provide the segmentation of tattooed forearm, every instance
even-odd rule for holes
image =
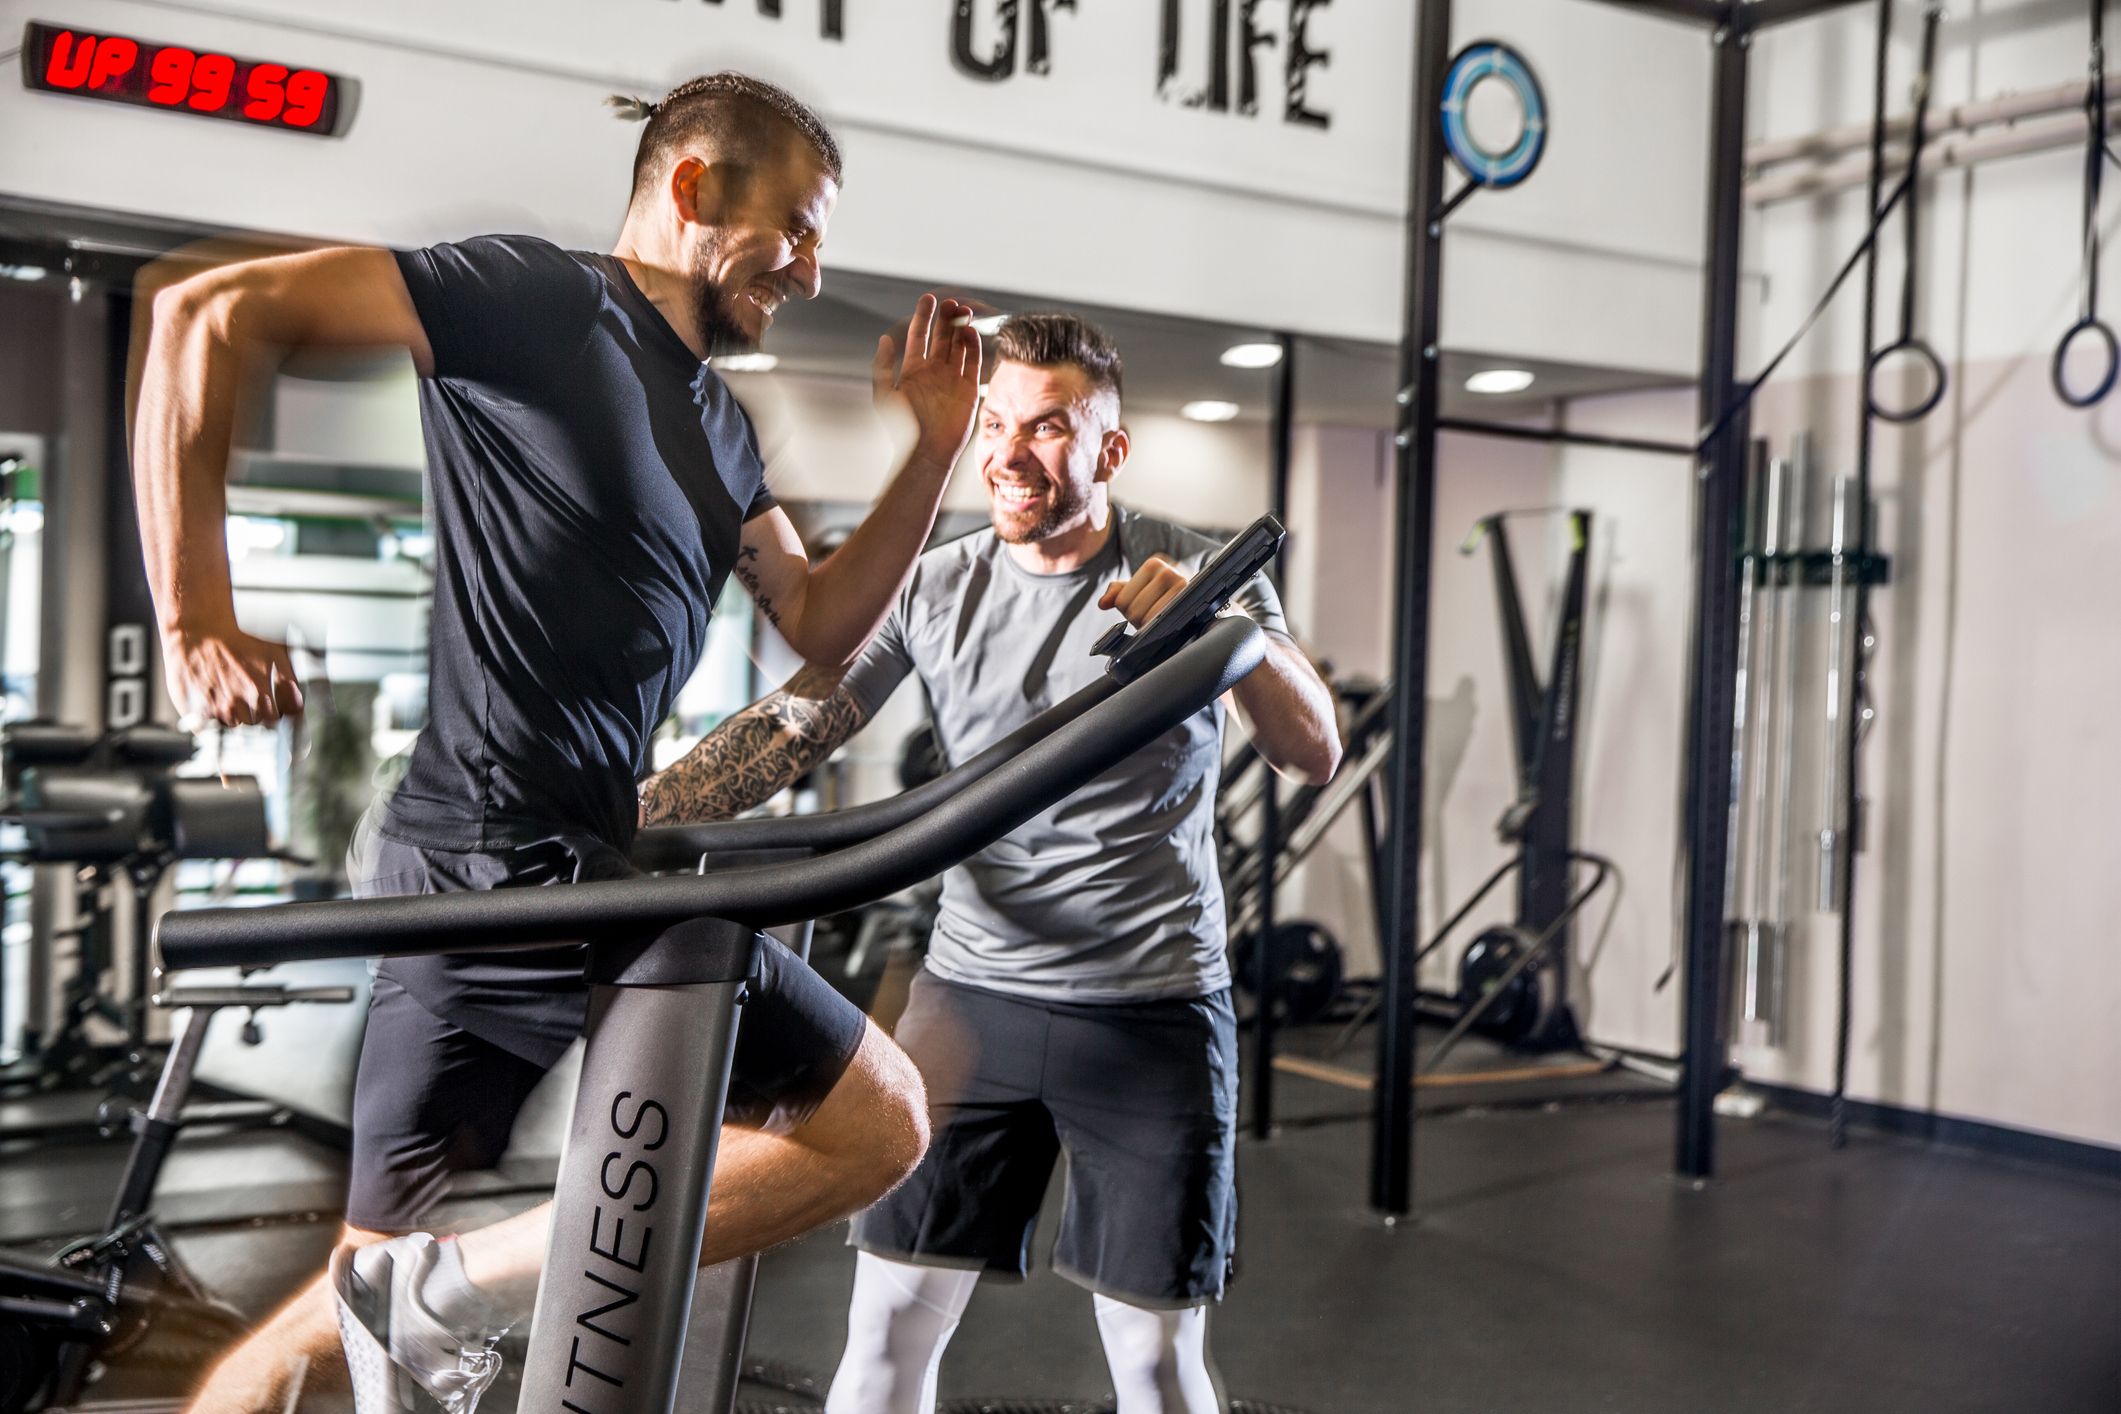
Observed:
[[[772,797],[830,754],[862,725],[865,717],[857,702],[839,685],[841,674],[805,667],[780,690],[725,720],[678,762],[644,782],[641,789],[641,823],[646,826],[683,824],[730,818]]]

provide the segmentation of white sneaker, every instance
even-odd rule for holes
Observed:
[[[456,1331],[444,1325],[419,1299],[420,1286],[437,1259],[439,1245],[430,1234],[413,1233],[355,1249],[335,1251],[329,1268],[339,1326],[353,1388],[356,1414],[471,1414],[500,1371],[501,1358],[495,1347],[502,1332]]]

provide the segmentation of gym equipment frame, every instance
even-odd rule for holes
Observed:
[[[664,830],[636,845],[637,861],[797,846],[801,857],[720,872],[530,889],[199,911],[164,916],[156,932],[166,967],[266,966],[291,960],[492,951],[578,940],[588,943],[591,990],[587,1043],[524,1372],[520,1408],[544,1411],[669,1411],[674,1405],[745,978],[751,973],[763,927],[798,923],[888,896],[978,850],[1212,703],[1264,660],[1264,635],[1249,619],[1216,617],[1229,596],[1280,543],[1280,526],[1267,517],[1198,574],[1191,587],[1142,633],[1109,638],[1107,674],[949,773],[895,799],[825,815]],[[623,1197],[613,1198],[602,1174],[625,1174]],[[673,1036],[699,1037],[695,1046],[671,1045]]]
[[[1633,12],[1706,27],[1713,42],[1703,344],[1697,425],[1708,430],[1698,446],[1638,441],[1639,449],[1685,456],[1696,466],[1694,610],[1685,763],[1684,1041],[1674,1165],[1682,1176],[1701,1180],[1714,1174],[1714,1096],[1727,1084],[1725,916],[1739,563],[1736,552],[1748,443],[1745,397],[1737,372],[1746,103],[1751,37],[1766,28],[1844,8],[1857,0],[1594,0]],[[1444,229],[1450,213],[1469,193],[1446,196],[1443,118],[1437,107],[1452,57],[1451,0],[1426,0],[1416,18],[1407,253],[1396,433],[1398,494],[1393,662],[1393,758],[1389,772],[1388,928],[1381,939],[1384,967],[1375,1085],[1370,1202],[1390,1220],[1412,1212],[1421,816],[1438,435],[1446,426],[1438,405]],[[1459,419],[1452,431],[1584,442],[1561,429],[1501,429]],[[1871,529],[1866,515],[1854,536],[1857,553],[1869,553]],[[1873,211],[1877,205],[1883,122],[1874,146]],[[1875,310],[1875,257],[1866,289],[1866,316]],[[1859,473],[1867,497],[1869,413]]]

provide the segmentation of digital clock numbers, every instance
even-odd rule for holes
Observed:
[[[154,43],[127,36],[33,22],[27,26],[22,53],[26,85],[37,90],[226,119],[257,126],[334,136],[341,126],[343,80],[321,71],[278,62],[239,58],[213,50]]]

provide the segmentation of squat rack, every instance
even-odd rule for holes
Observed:
[[[1741,530],[1748,424],[1737,367],[1748,56],[1753,35],[1774,26],[1848,7],[1858,0],[1593,0],[1616,8],[1702,26],[1713,50],[1699,446],[1610,438],[1599,443],[1692,457],[1696,472],[1694,615],[1690,649],[1683,833],[1688,852],[1685,869],[1683,1033],[1674,1166],[1684,1179],[1707,1180],[1714,1171],[1714,1099],[1730,1077],[1725,1031],[1724,928]],[[1568,442],[1592,441],[1582,436],[1440,417],[1438,380],[1443,228],[1459,197],[1446,202],[1443,123],[1438,105],[1451,63],[1452,0],[1424,0],[1419,9],[1414,60],[1406,281],[1395,444],[1398,487],[1392,723],[1394,747],[1388,773],[1387,912],[1373,1122],[1370,1204],[1390,1221],[1411,1212],[1414,1123],[1416,955],[1437,444],[1440,430]],[[1869,553],[1868,516],[1859,525],[1858,554]]]

